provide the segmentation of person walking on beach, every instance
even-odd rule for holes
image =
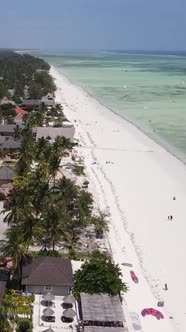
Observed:
[[[168,290],[167,283],[165,283],[165,288],[163,289],[167,291]]]

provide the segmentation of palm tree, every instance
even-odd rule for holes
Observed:
[[[31,170],[31,166],[34,158],[35,152],[35,148],[33,138],[33,134],[32,129],[28,123],[25,128],[21,131],[22,138],[22,142],[20,150],[20,156],[16,166],[17,175],[27,175],[30,170]]]
[[[45,119],[44,113],[40,111],[37,111],[30,113],[27,121],[31,127],[42,127],[44,122],[44,117]]]
[[[4,151],[1,147],[0,149],[0,159],[4,159],[4,158],[6,155],[6,151]]]
[[[0,248],[3,255],[3,256],[8,257],[12,257],[13,261],[13,264],[14,272],[18,274],[18,278],[19,277],[21,276],[22,266],[23,261],[26,259],[28,253],[27,244],[28,243],[24,242],[21,234],[20,233],[18,237],[18,227],[16,226],[12,226],[11,228],[7,230],[5,234],[6,236],[6,240],[1,240],[0,243]]]
[[[48,240],[49,244],[50,242],[54,251],[55,249],[55,245],[62,241],[62,238],[64,234],[65,228],[65,218],[60,208],[54,205],[53,206],[53,201],[52,204],[49,205],[48,208],[43,216],[43,220],[42,224],[44,229],[45,229],[45,239]]]
[[[104,212],[99,211],[99,214],[98,215],[94,215],[91,219],[91,223],[95,226],[96,237],[100,238],[101,236],[102,238],[103,232],[104,231],[108,231],[108,224],[106,219],[108,216],[108,214]]]
[[[77,246],[77,243],[80,237],[80,233],[81,233],[80,229],[76,228],[72,228],[68,225],[67,224],[67,228],[63,235],[63,242],[65,243],[65,247],[68,249],[69,253],[69,258],[75,258],[75,246]]]
[[[76,221],[78,226],[82,226],[83,227],[90,223],[90,219],[92,215],[93,205],[93,199],[92,194],[88,192],[83,189],[79,189],[79,194],[76,200]]]
[[[64,177],[57,182],[55,188],[52,188],[53,198],[56,204],[60,209],[63,213],[65,222],[64,224],[63,241],[65,242],[65,246],[69,249],[69,252],[73,251],[75,246],[77,243],[80,234],[83,228],[92,223],[91,217],[92,219],[93,200],[92,195],[83,190],[79,187],[71,180]]]
[[[62,157],[63,156],[66,154],[66,150],[71,151],[74,145],[74,143],[71,143],[69,139],[65,138],[66,137],[57,136],[53,144],[53,149],[54,153],[58,154],[57,155]]]
[[[34,218],[28,219],[26,219],[18,224],[17,227],[17,231],[19,235],[22,239],[23,243],[25,243],[26,248],[29,249],[29,245],[33,245],[37,238],[39,237],[43,237],[44,231],[45,231],[43,228],[39,219],[32,217]]]
[[[48,163],[42,162],[35,168],[35,170],[31,175],[29,181],[29,196],[33,209],[33,214],[34,218],[39,218],[39,217],[43,210],[44,210],[44,212],[47,207],[48,203],[48,197],[50,196],[49,187],[49,168]]]
[[[58,171],[60,167],[60,157],[56,154],[54,152],[52,153],[51,154],[49,160],[49,170],[50,174],[53,179],[54,185],[55,187],[55,178]]]
[[[55,110],[58,112],[62,112],[63,107],[62,106],[61,104],[57,103],[55,106]]]
[[[66,178],[67,177],[63,177],[56,182],[55,193],[58,197],[59,199],[65,201],[63,200],[70,202],[68,203],[72,203],[73,198],[77,196],[79,191],[79,187],[71,180]],[[70,201],[69,199],[70,197]]]
[[[8,199],[6,202],[6,207],[2,212],[2,213],[6,213],[6,215],[3,222],[7,222],[9,226],[10,225],[14,225],[19,223],[19,222],[31,217],[31,216],[33,212],[33,208],[31,200],[31,195],[29,185],[29,178],[25,177],[15,177],[14,182],[14,187],[10,194]]]
[[[42,137],[40,138],[39,138],[36,144],[36,146],[35,151],[36,149],[35,156],[35,160],[38,161],[48,161],[48,157],[50,156],[51,150],[51,146],[48,140]]]

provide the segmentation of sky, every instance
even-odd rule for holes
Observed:
[[[1,4],[0,11],[0,48],[29,48],[52,49],[91,49],[89,50],[104,49],[137,50],[186,50],[186,41],[185,37],[186,27],[186,0],[0,0]]]

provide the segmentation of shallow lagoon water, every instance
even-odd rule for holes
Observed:
[[[137,55],[117,53],[101,52],[90,53],[86,52],[58,52],[54,53],[48,52],[40,54],[45,60],[59,68],[71,81],[81,86],[105,105],[121,116],[131,121],[149,135],[167,148],[171,152],[186,162],[186,75],[186,57],[182,56],[154,55]]]

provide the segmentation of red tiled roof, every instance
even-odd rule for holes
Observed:
[[[28,114],[28,112],[20,108],[16,108],[16,114],[22,114],[23,115]]]

